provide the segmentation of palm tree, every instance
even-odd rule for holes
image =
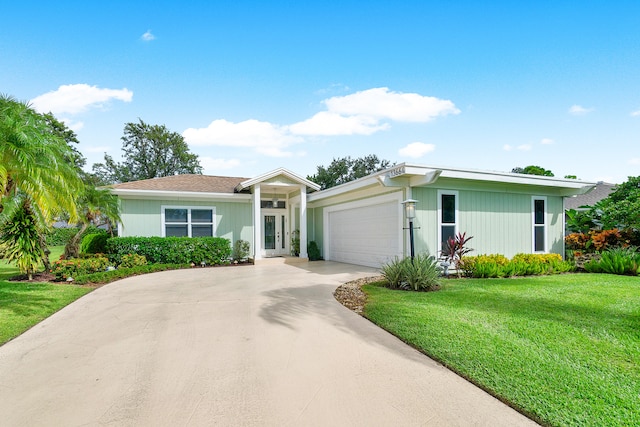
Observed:
[[[28,103],[18,101],[8,95],[0,95],[0,226],[4,226],[18,218],[25,219],[21,223],[26,228],[13,231],[21,233],[23,242],[17,246],[11,258],[15,261],[23,272],[30,272],[33,266],[32,259],[35,253],[41,253],[46,266],[48,261],[44,247],[43,230],[48,227],[61,212],[68,212],[71,221],[77,221],[76,195],[83,186],[78,170],[72,160],[74,153],[65,140],[56,133],[44,116],[39,114],[30,107]],[[40,250],[28,251],[24,249],[39,246]]]
[[[15,197],[20,193],[26,195],[32,204],[47,221],[52,221],[57,213],[64,211],[68,212],[72,221],[78,218],[75,197],[82,185],[77,168],[68,160],[73,157],[73,153],[65,141],[54,133],[43,116],[34,111],[27,103],[18,101],[8,95],[0,95],[0,212],[9,216],[20,207],[20,199]]]
[[[79,248],[82,236],[90,225],[98,226],[114,222],[120,221],[118,199],[107,188],[96,188],[88,184],[78,199],[79,213],[79,218],[81,226],[77,233],[71,238],[65,247],[64,255],[67,259],[79,256]]]

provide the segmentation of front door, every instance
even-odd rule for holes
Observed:
[[[286,224],[287,220],[286,216],[282,211],[276,212],[263,211],[262,218],[263,242],[264,255],[268,257],[271,256],[278,256],[287,254],[288,245],[286,229]]]

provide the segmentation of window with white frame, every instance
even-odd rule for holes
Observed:
[[[163,237],[213,237],[215,234],[215,207],[194,207],[172,206],[162,206],[162,229]]]
[[[438,251],[441,251],[450,237],[455,237],[458,227],[458,191],[452,191],[438,190]]]
[[[547,252],[546,238],[547,232],[546,207],[546,197],[540,197],[534,196],[532,199],[532,241],[533,243],[532,252]]]

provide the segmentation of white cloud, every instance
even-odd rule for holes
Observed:
[[[593,108],[586,108],[579,105],[573,105],[568,109],[569,114],[574,115],[585,115],[596,110]]]
[[[507,151],[511,151],[515,149],[522,151],[530,151],[532,148],[533,147],[529,144],[523,144],[516,147],[514,147],[508,144],[506,144],[503,146],[503,150]]]
[[[77,132],[83,128],[84,126],[84,122],[80,121],[76,121],[72,119],[68,118],[60,118],[59,120],[64,123],[67,127],[75,132]]]
[[[640,110],[636,110],[638,111],[634,111],[629,114],[633,117],[640,117]]]
[[[282,157],[292,155],[282,149],[301,140],[301,139],[287,134],[285,129],[273,124],[253,119],[235,123],[222,119],[212,121],[207,128],[188,128],[182,134],[188,144],[196,146],[225,146],[253,148],[262,154],[274,157]]]
[[[543,138],[540,142],[540,144],[545,145],[549,145],[554,144],[555,141],[553,139],[547,138]]]
[[[288,126],[288,130],[293,134],[298,135],[320,135],[327,136],[360,134],[358,135],[369,135],[381,130],[385,130],[389,128],[389,124],[380,124],[378,120],[372,117],[359,115],[349,116],[343,116],[333,112],[323,111],[304,121]]]
[[[216,159],[208,156],[204,156],[199,158],[201,167],[203,167],[205,174],[215,174],[222,170],[229,170],[234,168],[240,165],[242,163],[236,159]]]
[[[629,164],[634,165],[640,165],[640,158],[638,157],[634,158],[631,158],[628,162]]]
[[[70,85],[62,85],[57,90],[46,93],[30,100],[35,109],[43,113],[50,112],[57,114],[77,114],[85,111],[91,108],[103,106],[111,100],[117,100],[131,103],[133,92],[125,88],[121,89],[112,89],[100,88],[86,84],[72,84]]]
[[[147,30],[140,38],[144,41],[150,41],[155,40],[156,37],[152,34],[151,30]]]
[[[330,112],[348,116],[368,116],[378,119],[389,119],[402,122],[427,122],[437,117],[460,112],[451,101],[433,97],[423,96],[416,93],[403,93],[390,91],[386,87],[364,90],[350,95],[333,97],[323,101]]]
[[[426,154],[435,150],[435,144],[430,144],[419,142],[413,142],[404,147],[399,150],[399,154],[402,156],[414,158],[418,158],[422,157]]]

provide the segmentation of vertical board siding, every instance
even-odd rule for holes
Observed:
[[[180,199],[152,200],[121,199],[121,218],[126,227],[121,230],[121,236],[138,236],[147,237],[158,236],[162,235],[161,206],[204,206],[209,207],[216,206],[216,236],[229,239],[232,244],[239,239],[249,241],[253,247],[253,230],[251,204],[247,203],[193,201]]]
[[[458,231],[474,237],[468,244],[474,250],[473,255],[484,254],[501,254],[510,257],[518,253],[532,253],[532,229],[531,194],[466,190],[458,189]],[[416,253],[426,252],[437,256],[438,245],[437,188],[421,187],[412,189],[412,197],[417,200],[415,226],[420,228],[416,233]],[[548,251],[563,254],[563,197],[547,195],[547,219]]]

